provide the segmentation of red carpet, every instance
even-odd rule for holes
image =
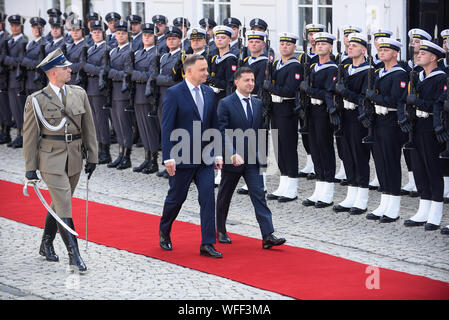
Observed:
[[[231,234],[233,245],[216,245],[216,248],[224,254],[224,259],[213,259],[199,256],[200,234],[199,226],[190,223],[174,222],[172,233],[173,251],[167,252],[160,249],[158,236],[159,216],[119,208],[89,201],[89,240],[96,243],[132,252],[230,279],[249,285],[299,299],[449,299],[449,284],[424,277],[386,269],[379,268],[379,289],[367,289],[366,282],[371,273],[366,273],[367,265],[311,250],[286,245],[270,250],[262,250],[261,240],[242,236],[237,234]],[[23,196],[21,185],[0,180],[0,216],[33,226],[43,227],[45,210],[39,201],[33,190],[29,188],[30,198]],[[85,200],[73,199],[74,220],[77,232],[84,238],[85,230]],[[44,197],[50,202],[49,193],[43,190]]]

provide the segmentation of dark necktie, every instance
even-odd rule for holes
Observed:
[[[253,122],[253,115],[249,100],[249,98],[245,98],[243,99],[246,103],[246,109],[247,119],[250,127],[252,126]]]
[[[64,106],[65,108],[66,104],[66,96],[63,88],[60,88],[61,99]]]

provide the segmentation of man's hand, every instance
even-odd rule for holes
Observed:
[[[216,170],[221,170],[223,166],[223,159],[221,157],[217,157],[216,159],[215,157],[215,166],[214,166]]]
[[[176,162],[173,160],[171,160],[164,163],[164,164],[168,174],[171,176],[173,176],[175,175],[176,167]]]
[[[96,168],[96,164],[94,163],[86,163],[85,168],[85,173],[88,174],[88,180],[89,180],[92,174]]]
[[[39,179],[35,170],[33,171],[27,171],[25,175],[26,179],[31,180],[39,180]]]
[[[234,166],[238,167],[244,164],[244,160],[243,159],[239,154],[234,154],[236,155],[233,155],[231,159],[232,159],[232,162]]]

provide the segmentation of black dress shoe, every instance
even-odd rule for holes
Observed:
[[[239,188],[237,191],[238,194],[246,195],[249,194],[248,190],[243,188]]]
[[[340,185],[343,186],[347,186],[348,184],[348,183],[347,179],[343,179],[340,181]]]
[[[170,251],[172,250],[172,245],[171,241],[170,236],[165,236],[161,231],[160,234],[160,247],[165,250]]]
[[[275,195],[271,193],[269,194],[268,194],[266,198],[268,199],[266,200],[278,200],[280,196]]]
[[[282,196],[281,196],[278,198],[278,202],[283,202],[281,203],[290,202],[296,200],[297,200],[298,197],[297,196],[293,198],[286,197]]]
[[[370,213],[365,217],[369,220],[380,220],[380,216],[376,215],[372,213]]]
[[[401,197],[402,196],[411,194],[410,193],[410,191],[404,190],[406,189],[401,189],[400,192]]]
[[[205,256],[213,258],[221,258],[223,257],[222,253],[218,252],[214,247],[212,244],[202,244],[200,247],[200,254],[201,256]]]
[[[333,202],[329,203],[326,203],[321,201],[317,201],[315,204],[315,208],[325,208],[330,206],[333,205]]]
[[[302,205],[308,207],[315,206],[316,202],[313,201],[308,199],[305,199],[302,203]]]
[[[159,177],[163,177],[164,176],[164,172],[166,172],[165,168],[163,171],[160,171],[156,173],[156,176]]]
[[[409,219],[404,222],[404,226],[408,227],[412,227],[421,226],[425,224],[427,222],[417,222],[410,219]]]
[[[307,180],[312,180],[316,179],[316,177],[315,173],[309,173],[307,176]]]
[[[302,172],[300,171],[298,174],[298,178],[306,178],[308,175],[308,173]]]
[[[263,249],[269,249],[274,246],[278,246],[283,244],[287,241],[286,240],[285,238],[277,238],[272,234],[269,235],[263,238],[262,243]]]
[[[107,164],[107,167],[110,168],[116,168],[122,161],[124,154],[123,152],[120,152],[118,156],[114,161]]]
[[[230,238],[227,233],[223,233],[219,232],[217,234],[217,238],[220,243],[227,244],[231,244],[232,242]]]
[[[338,212],[336,213],[343,212],[348,212],[352,209],[351,208],[345,207],[338,204],[339,205],[335,205],[333,208],[333,211]]]
[[[362,209],[355,207],[351,207],[349,211],[350,215],[360,215],[368,211],[366,210],[368,209]]]
[[[418,197],[419,197],[419,193],[416,191],[411,191],[409,195],[409,196],[413,198]]]
[[[425,226],[425,230],[428,231],[434,231],[439,229],[441,227],[438,225],[432,224],[430,223],[426,223]]]
[[[369,185],[369,190],[378,190],[379,188],[379,186],[375,186]]]
[[[380,216],[379,222],[382,223],[389,223],[397,221],[399,218],[399,216],[395,218],[391,218],[385,215],[384,214],[381,218]]]
[[[441,233],[447,235],[449,235],[449,227],[445,227],[441,229]]]

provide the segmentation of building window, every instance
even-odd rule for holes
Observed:
[[[143,22],[146,21],[145,16],[145,2],[143,1],[138,1],[132,0],[130,1],[122,1],[122,11],[121,13],[123,17],[126,17],[132,14],[135,14],[141,17]]]
[[[303,38],[304,34],[304,25],[312,23],[319,23],[328,26],[329,23],[332,23],[332,0],[298,0],[299,20],[299,29],[300,45],[302,45]],[[327,30],[329,32],[333,30]]]
[[[221,25],[225,19],[231,16],[231,5],[230,0],[203,0],[203,17],[212,19],[219,25]]]

